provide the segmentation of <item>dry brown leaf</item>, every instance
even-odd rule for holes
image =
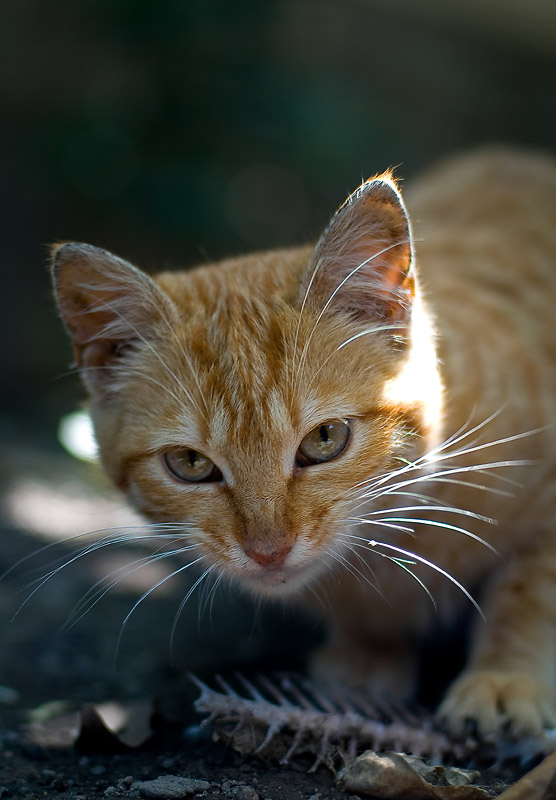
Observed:
[[[382,800],[486,800],[489,795],[477,786],[440,786],[429,783],[411,766],[403,755],[396,753],[378,754],[372,751],[366,751],[342,770],[338,781],[340,788],[346,791],[371,795]]]

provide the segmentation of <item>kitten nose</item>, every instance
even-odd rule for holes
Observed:
[[[288,554],[289,554],[293,546],[288,544],[282,547],[269,551],[248,547],[244,549],[245,554],[257,563],[264,567],[278,567],[282,566]]]

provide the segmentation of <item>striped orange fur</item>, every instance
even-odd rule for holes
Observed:
[[[315,658],[315,674],[395,693],[411,691],[419,643],[438,621],[454,619],[466,603],[479,603],[486,621],[477,618],[467,667],[449,690],[439,713],[455,731],[473,719],[482,735],[505,730],[518,737],[556,723],[556,427],[556,164],[547,158],[490,149],[445,165],[407,190],[406,198],[416,230],[414,245],[405,206],[389,173],[366,182],[339,210],[316,246],[260,253],[184,272],[162,273],[153,279],[107,252],[82,244],[58,246],[52,259],[55,292],[89,395],[104,469],[149,519],[182,526],[202,567],[269,598],[296,595],[306,607],[326,596],[330,641]]]

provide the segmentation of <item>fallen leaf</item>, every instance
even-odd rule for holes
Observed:
[[[400,753],[399,755],[425,780],[436,786],[463,786],[471,784],[479,778],[481,774],[478,770],[471,770],[453,766],[436,765],[432,765],[423,759],[410,755]]]
[[[479,787],[469,785],[447,786],[433,785],[426,780],[411,766],[403,755],[396,753],[378,754],[372,751],[367,751],[346,765],[339,775],[338,786],[345,791],[367,794],[381,800],[485,800],[490,796]]]
[[[153,712],[152,704],[149,700],[130,703],[107,702],[99,705],[85,704],[80,711],[81,721],[79,733],[75,745],[78,750],[89,752],[119,752],[140,747],[151,736],[151,720]]]

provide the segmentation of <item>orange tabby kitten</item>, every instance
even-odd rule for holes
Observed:
[[[307,606],[325,598],[330,627],[328,644],[315,658],[314,671],[328,680],[343,680],[395,693],[410,692],[418,643],[439,619],[448,621],[473,601],[480,604],[467,667],[449,690],[439,713],[456,732],[472,719],[482,735],[508,730],[518,737],[556,724],[556,511],[555,506],[556,450],[556,164],[546,159],[490,150],[443,167],[406,193],[417,228],[417,262],[406,208],[390,173],[365,182],[341,207],[315,247],[260,253],[193,270],[150,277],[114,255],[82,243],[56,247],[53,259],[54,292],[87,388],[104,468],[140,511],[169,528],[208,575],[229,577],[256,594],[279,598],[297,593]]]

